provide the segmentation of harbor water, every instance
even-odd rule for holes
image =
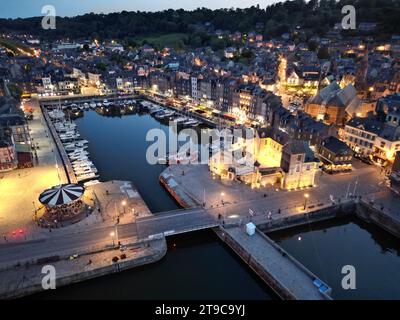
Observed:
[[[169,251],[164,259],[154,264],[60,288],[56,290],[37,294],[32,297],[43,299],[191,299],[276,299],[275,294],[227,247],[212,232],[208,230],[170,238],[168,242]],[[400,244],[398,240],[380,229],[351,218],[345,218],[276,233],[269,235],[285,249],[333,288],[333,299],[400,299]],[[134,114],[121,117],[105,117],[92,110],[85,112],[84,116],[76,120],[81,137],[90,141],[88,150],[92,160],[98,169],[101,180],[128,180],[132,181],[153,213],[177,209],[177,204],[160,184],[158,179],[159,175],[164,169],[165,165],[150,165],[146,159],[146,151],[151,142],[146,142],[146,135],[149,130],[158,128],[167,133],[168,127],[147,114]],[[340,281],[344,276],[340,270],[345,265],[353,265],[357,270],[356,290],[342,290]]]
[[[275,298],[274,293],[228,248],[222,243],[212,231],[208,230],[174,237],[168,239],[169,252],[162,260],[154,264],[60,288],[54,291],[43,292],[32,296],[37,299],[235,299],[267,299]],[[97,167],[101,180],[128,180],[132,181],[153,213],[177,209],[179,208],[175,201],[161,185],[158,179],[165,166],[148,164],[145,156],[147,148],[152,142],[146,142],[146,135],[149,130],[158,128],[168,133],[168,127],[147,114],[136,114],[119,117],[105,117],[93,111],[86,111],[84,117],[75,120],[82,138],[90,141],[88,149],[91,159]]]
[[[400,243],[399,239],[384,231],[375,225],[369,224],[355,217],[345,217],[273,233],[268,235],[287,251],[328,284],[332,289],[332,298],[337,299],[400,299]],[[344,290],[342,286],[342,280],[347,273],[342,274],[342,268],[349,265],[355,267],[355,290]]]

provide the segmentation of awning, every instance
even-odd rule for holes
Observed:
[[[84,187],[77,184],[63,184],[44,191],[39,197],[39,201],[43,204],[49,206],[57,206],[61,205],[68,204],[80,198],[83,194],[85,190]]]

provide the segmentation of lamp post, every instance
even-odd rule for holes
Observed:
[[[124,199],[122,202],[123,210],[124,215],[126,213],[125,209],[126,205],[126,201]]]
[[[304,205],[304,209],[305,211],[307,207],[307,203],[309,196],[309,194],[305,194],[304,197],[305,198]]]
[[[113,246],[115,246],[115,241],[114,236],[115,238],[115,232],[111,232],[110,234],[111,238],[112,236]]]
[[[220,196],[221,194],[221,199],[222,205],[224,205],[224,201],[223,198],[225,195],[224,191],[223,193],[222,191],[221,193]]]

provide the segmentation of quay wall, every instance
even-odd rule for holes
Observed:
[[[137,97],[144,100],[147,100],[159,105],[161,105],[166,108],[173,110],[182,115],[185,115],[182,110],[178,108],[173,106],[167,105],[154,99],[150,97],[145,95],[140,95],[142,96]],[[190,113],[190,117],[197,119],[195,120],[199,120],[203,123],[213,128],[217,127],[217,123],[214,122],[209,119],[205,118],[198,114],[191,112]]]
[[[400,238],[400,219],[396,219],[395,217],[388,213],[384,212],[384,208],[375,204],[361,200],[357,205],[354,213],[356,216],[369,223],[373,223],[374,224],[395,236]]]
[[[283,300],[295,300],[295,296],[289,292],[291,291],[281,284],[256,261],[251,258],[251,254],[244,249],[235,239],[225,232],[220,228],[213,228],[214,231],[220,239],[230,247],[259,277]]]
[[[290,215],[286,217],[279,219],[273,220],[266,223],[262,223],[257,226],[261,231],[266,232],[271,232],[300,226],[305,225],[310,223],[314,223],[331,219],[338,217],[342,217],[351,214],[355,211],[356,207],[355,203],[353,201],[349,201],[344,203],[334,204],[327,207],[321,208],[317,207],[304,213],[300,214]]]
[[[64,169],[66,173],[68,180],[69,183],[77,183],[77,178],[75,174],[68,156],[60,139],[48,115],[46,108],[45,108],[41,106],[41,109],[48,127],[55,143],[58,151],[61,157]],[[56,152],[56,150],[53,151]]]
[[[189,195],[178,185],[174,188],[170,186],[166,178],[165,178],[162,173],[159,177],[160,182],[169,193],[181,207],[186,209],[191,208],[198,206],[196,200],[195,200]]]
[[[38,98],[40,104],[47,106],[59,106],[60,102],[73,103],[85,103],[85,102],[89,103],[93,101],[96,102],[103,102],[104,98],[110,101],[119,100],[136,99],[138,95],[134,94],[130,94],[132,95],[127,95],[120,97],[114,95],[110,96],[88,95],[61,96],[53,97],[42,97]]]

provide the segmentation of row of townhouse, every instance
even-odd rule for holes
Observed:
[[[384,165],[390,162],[393,162],[397,151],[400,151],[400,127],[389,123],[383,122],[373,118],[354,118],[347,122],[346,124],[343,137],[346,143],[358,154],[371,158],[378,163]]]
[[[381,164],[391,163],[394,161],[396,153],[400,150],[400,94],[394,94],[382,98],[377,101],[374,115],[364,118],[355,117],[346,123],[343,135],[344,140],[356,153],[366,157],[370,157],[377,162]]]
[[[178,72],[173,76],[168,73],[152,73],[149,75],[151,88],[164,94],[170,91],[177,97],[188,97],[195,101],[206,103],[220,110],[233,113],[237,116],[241,116],[252,119],[265,114],[265,105],[264,100],[271,93],[254,84],[243,84],[237,79],[233,77],[205,77],[200,74],[194,73]]]

